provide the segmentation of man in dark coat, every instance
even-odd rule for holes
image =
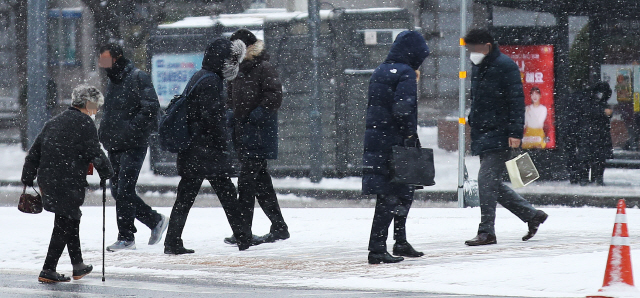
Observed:
[[[168,225],[168,219],[154,210],[141,199],[136,193],[136,184],[147,152],[149,135],[157,129],[157,117],[159,106],[159,102],[149,75],[135,67],[133,63],[124,57],[122,49],[118,44],[108,44],[100,48],[100,55],[99,66],[105,69],[109,79],[103,111],[104,111],[99,130],[99,138],[104,147],[108,152],[109,158],[115,170],[115,174],[111,181],[111,189],[112,195],[116,201],[116,211],[119,234],[117,241],[106,248],[109,252],[125,249],[135,249],[135,236],[136,228],[134,224],[136,218],[152,230],[149,245],[157,244],[161,240],[162,234]]]
[[[87,184],[86,177],[90,162],[94,165],[100,176],[102,185],[114,174],[109,161],[100,147],[96,127],[91,117],[103,102],[102,94],[94,87],[80,86],[72,91],[72,106],[66,111],[47,122],[30,149],[25,160],[21,180],[25,186],[33,186],[36,176],[42,193],[43,209],[55,213],[54,227],[45,263],[39,277],[40,282],[62,282],[71,280],[56,271],[58,261],[66,245],[71,260],[74,279],[79,279],[91,272],[93,267],[83,263],[80,245],[79,230],[81,214],[80,207],[84,201]]]
[[[512,157],[512,148],[519,148],[523,136],[525,108],[523,90],[520,71],[516,63],[507,56],[501,53],[497,44],[489,32],[483,29],[472,29],[465,37],[465,42],[473,64],[471,82],[471,111],[468,118],[471,129],[471,154],[480,156],[480,168],[478,176],[479,195],[481,211],[481,221],[476,238],[464,242],[470,246],[497,244],[494,228],[497,202],[528,224],[528,232],[521,240],[526,241],[535,235],[539,226],[547,219],[547,214],[534,208],[523,198],[502,182],[506,167],[505,162]]]
[[[572,117],[568,120],[572,125],[567,132],[569,139],[565,148],[567,156],[567,166],[570,172],[570,181],[584,186],[593,183],[600,186],[604,185],[603,178],[606,159],[613,158],[613,149],[611,135],[610,120],[613,110],[608,106],[607,102],[613,92],[607,82],[598,82],[590,89],[571,96]]]
[[[392,177],[389,166],[391,158],[392,146],[419,146],[417,131],[417,70],[429,54],[429,49],[423,37],[415,31],[404,31],[397,36],[386,59],[374,72],[370,79],[364,144],[362,189],[364,195],[377,194],[377,199],[368,249],[369,253],[368,260],[371,264],[400,262],[404,259],[400,256],[419,257],[424,253],[416,251],[407,241],[405,226],[408,213],[412,203],[415,186],[390,182]],[[396,241],[392,253],[400,257],[393,257],[387,252],[386,243],[390,222],[394,220],[394,237]]]
[[[238,76],[228,84],[228,100],[227,107],[231,109],[233,116],[229,116],[233,132],[233,142],[241,163],[241,168],[238,180],[239,199],[242,205],[242,211],[245,231],[251,235],[253,213],[256,199],[271,222],[270,232],[261,238],[265,242],[288,239],[290,235],[280,209],[270,175],[267,169],[267,159],[276,159],[278,150],[278,124],[277,113],[282,101],[282,87],[275,69],[269,62],[269,56],[264,49],[264,42],[257,39],[253,33],[246,29],[240,29],[231,36],[230,40],[241,40],[247,47],[247,52],[240,67]],[[225,243],[234,244],[236,240],[232,237],[225,238]]]
[[[185,89],[193,90],[187,99],[187,119],[191,136],[191,143],[187,149],[178,153],[177,164],[178,174],[182,177],[178,186],[177,197],[170,217],[169,226],[165,240],[165,246],[164,253],[169,254],[177,254],[194,253],[192,249],[185,248],[181,237],[188,214],[202,185],[203,180],[207,179],[216,193],[225,212],[235,237],[238,241],[238,248],[245,251],[251,244],[251,240],[248,235],[243,233],[241,216],[236,194],[236,189],[230,178],[232,172],[227,145],[226,120],[225,104],[223,96],[223,80],[231,80],[237,75],[239,65],[245,54],[245,45],[240,41],[232,42],[223,38],[217,38],[206,49],[201,69],[193,75]],[[199,83],[194,84],[203,78]]]

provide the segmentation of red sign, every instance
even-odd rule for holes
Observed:
[[[552,45],[536,45],[534,46],[500,46],[501,51],[515,61],[520,69],[524,91],[526,108],[525,117],[525,129],[522,144],[522,149],[551,149],[556,148],[555,126],[554,93],[554,49]]]

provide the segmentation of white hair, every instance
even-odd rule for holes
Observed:
[[[104,98],[101,92],[95,87],[87,85],[80,85],[73,89],[72,94],[72,106],[80,108],[85,108],[87,102],[91,102],[95,103],[100,107],[104,102]]]

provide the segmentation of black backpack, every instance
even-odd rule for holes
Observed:
[[[174,153],[176,153],[183,151],[189,148],[192,138],[187,119],[187,99],[196,86],[204,79],[213,76],[213,73],[207,72],[200,78],[193,85],[188,91],[186,87],[181,95],[175,95],[168,106],[165,110],[165,114],[160,117],[158,133],[160,149]]]

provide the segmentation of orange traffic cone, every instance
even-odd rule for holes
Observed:
[[[617,211],[610,248],[605,273],[603,285],[598,295],[590,296],[586,298],[606,298],[627,297],[628,294],[635,294],[637,291],[634,286],[630,253],[630,243],[627,225],[626,208],[626,203],[624,199],[619,199],[617,206]]]

